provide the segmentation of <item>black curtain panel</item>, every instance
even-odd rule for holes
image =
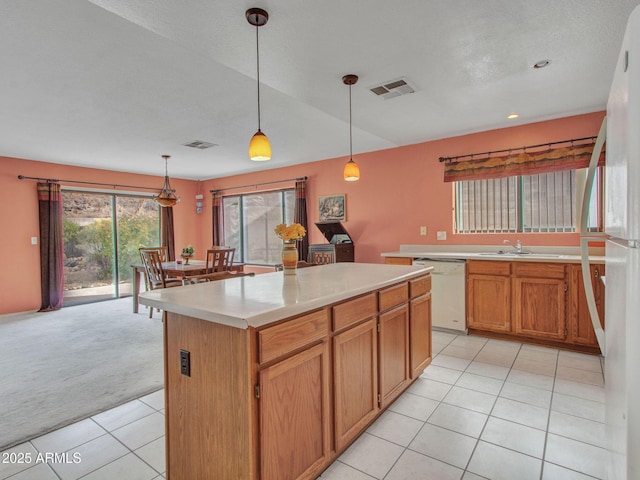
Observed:
[[[307,203],[306,194],[306,180],[297,180],[295,186],[295,199],[294,218],[294,222],[303,226],[307,231],[307,235],[304,236],[300,242],[298,250],[298,254],[299,260],[307,260],[309,242],[308,237]]]
[[[161,207],[160,222],[161,245],[168,247],[167,261],[175,261],[175,247],[174,230],[173,211],[172,207]]]
[[[222,246],[221,229],[222,207],[222,193],[219,191],[214,191],[212,194],[213,207],[212,210],[213,214],[212,219],[213,246]]]
[[[40,246],[41,280],[41,307],[39,311],[52,311],[60,309],[63,305],[64,287],[64,263],[63,240],[62,205],[61,188],[58,182],[37,183],[39,211]]]

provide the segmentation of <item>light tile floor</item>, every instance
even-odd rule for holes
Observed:
[[[420,378],[321,476],[319,480],[412,480],[417,479],[568,480],[603,479],[606,454],[604,447],[604,387],[600,357],[517,343],[433,331],[434,360]],[[163,391],[155,393],[1,452],[0,479],[25,480],[87,479],[152,480],[165,478]],[[39,454],[68,452],[67,462],[34,463]],[[29,452],[31,464],[4,461],[26,458]],[[74,454],[82,461],[73,464]]]

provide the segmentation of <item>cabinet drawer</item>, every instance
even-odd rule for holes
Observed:
[[[505,261],[483,261],[469,260],[467,263],[467,274],[478,274],[501,275],[510,275],[510,268],[511,262]]]
[[[407,302],[408,298],[408,283],[404,283],[379,291],[379,310],[383,311],[393,307]]]
[[[259,359],[260,363],[265,363],[312,343],[323,339],[328,335],[329,321],[327,308],[312,313],[301,316],[272,327],[267,328],[258,332],[259,354]]]
[[[565,275],[565,265],[560,263],[544,263],[522,262],[514,262],[514,274],[519,277],[535,277],[544,278],[563,279]]]
[[[430,275],[422,277],[409,281],[410,288],[410,298],[414,298],[430,291],[431,289],[431,276]]]
[[[338,305],[333,307],[333,330],[337,331],[354,324],[362,320],[373,317],[377,314],[377,305],[375,292]]]

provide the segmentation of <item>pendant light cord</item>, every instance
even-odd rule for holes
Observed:
[[[258,117],[258,131],[262,130],[261,129],[260,118],[261,117],[260,112],[260,81],[259,58],[259,35],[258,30],[260,26],[256,25],[256,48],[257,56],[256,54],[257,72],[257,95]]]
[[[352,89],[352,85],[349,85],[349,120],[350,130],[349,128],[350,134],[350,160],[352,160],[352,100],[351,95]]]

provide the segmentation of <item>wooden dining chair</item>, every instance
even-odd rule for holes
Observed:
[[[179,279],[167,277],[162,266],[162,249],[167,247],[154,247],[152,248],[140,248],[139,250],[145,271],[145,278],[147,289],[152,290],[177,286],[181,286],[183,282]],[[150,313],[149,318],[152,318],[154,308],[150,307]]]
[[[192,275],[185,276],[182,280],[182,284],[187,285],[208,282],[233,278],[237,278],[247,276],[255,276],[255,272],[240,272],[222,271],[220,272],[215,272],[206,274]]]
[[[326,264],[335,263],[335,259],[333,251],[313,251],[315,252],[310,252],[309,257],[309,263],[316,264]]]
[[[218,272],[231,271],[235,252],[235,248],[229,247],[215,247],[206,250],[205,267],[205,273],[213,273]]]
[[[143,250],[155,250],[159,252],[161,262],[168,262],[168,246],[160,246],[158,247],[145,247],[139,248],[139,251]],[[145,290],[147,291],[151,289],[149,282],[148,276],[145,271],[144,279],[145,283]],[[143,263],[144,266],[144,260]]]

